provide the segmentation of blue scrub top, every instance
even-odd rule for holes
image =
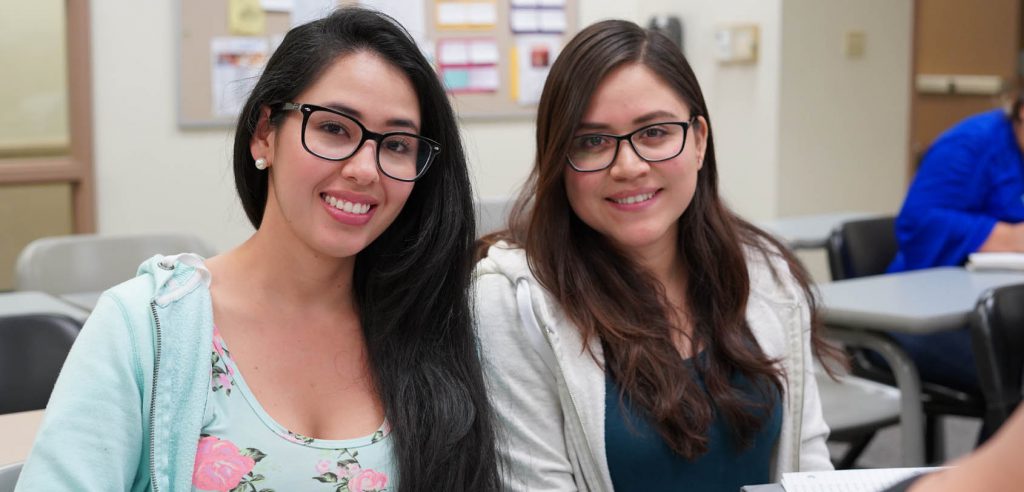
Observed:
[[[940,136],[927,152],[913,181],[896,222],[899,251],[888,271],[897,272],[931,267],[960,265],[985,242],[998,221],[1013,223],[1024,221],[1024,166],[1011,121],[1002,110],[994,110],[967,118]]]

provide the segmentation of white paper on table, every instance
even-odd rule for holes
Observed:
[[[475,40],[470,42],[469,49],[469,63],[476,65],[497,64],[499,60],[499,51],[497,42],[493,40]]]
[[[540,15],[538,9],[512,9],[510,12],[510,27],[513,32],[538,32],[540,29]]]
[[[983,270],[1024,270],[1024,253],[1002,252],[982,252],[970,254],[966,266],[967,269],[972,271]]]
[[[545,7],[565,7],[565,0],[538,0],[538,5]]]
[[[541,32],[560,33],[565,32],[567,24],[565,12],[561,9],[544,9],[540,11],[540,17],[539,22]]]
[[[917,468],[896,468],[811,472],[783,473],[782,485],[786,492],[879,492],[906,479],[925,473],[943,469],[940,467],[921,467]]]
[[[465,65],[470,63],[470,52],[468,43],[457,39],[447,39],[439,44],[438,63],[442,65]]]
[[[534,7],[538,6],[539,2],[538,0],[510,0],[510,6],[514,8],[519,7]]]
[[[323,18],[330,14],[336,6],[336,0],[294,0],[291,18],[291,27],[295,27],[313,21]]]
[[[212,115],[219,117],[234,117],[238,115],[256,82],[264,66],[269,53],[269,40],[263,37],[216,37],[211,39],[211,63]]]

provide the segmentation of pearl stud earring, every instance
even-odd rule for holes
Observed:
[[[265,170],[268,166],[267,160],[263,158],[259,158],[255,160],[255,167],[259,170]]]

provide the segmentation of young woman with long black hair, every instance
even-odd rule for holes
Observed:
[[[367,10],[348,8],[290,31],[269,61],[241,113],[235,134],[234,167],[238,194],[256,232],[237,248],[208,260],[189,254],[153,258],[142,266],[138,277],[105,292],[67,359],[18,490],[176,490],[489,491],[499,489],[494,433],[471,318],[469,292],[474,234],[471,187],[454,115],[436,75],[408,34],[392,18]],[[190,190],[180,189],[180,200],[190,200]]]

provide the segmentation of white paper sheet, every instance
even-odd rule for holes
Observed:
[[[942,468],[924,467],[920,468],[898,468],[832,471],[818,472],[783,473],[782,484],[786,492],[879,492],[908,478],[925,473],[938,470]]]
[[[234,117],[238,115],[257,80],[264,66],[269,53],[269,40],[263,37],[216,37],[211,40],[211,65],[212,113],[218,117]]]

